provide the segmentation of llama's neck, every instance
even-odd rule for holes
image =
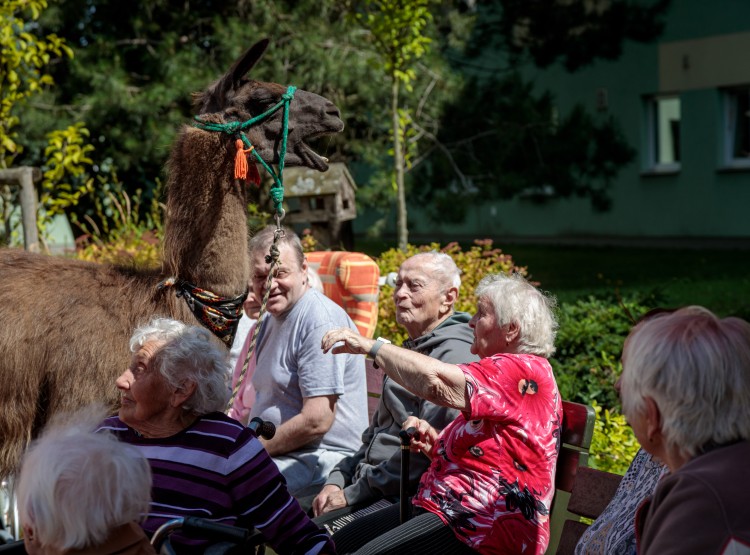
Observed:
[[[168,166],[167,211],[164,245],[164,271],[169,276],[182,279],[222,296],[233,297],[245,291],[248,281],[249,267],[247,249],[247,204],[244,185],[233,178],[234,155],[230,139],[222,134],[185,127],[173,146]]]

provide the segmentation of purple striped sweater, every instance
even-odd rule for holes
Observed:
[[[303,554],[334,553],[333,543],[325,532],[319,529],[304,513],[297,502],[289,495],[283,477],[252,431],[222,413],[215,412],[202,416],[193,424],[176,435],[166,438],[149,439],[142,437],[116,417],[107,418],[99,429],[111,431],[121,440],[137,447],[149,461],[153,476],[152,499],[150,511],[142,525],[150,536],[165,522],[178,517],[195,516],[226,524],[259,529],[277,554]],[[180,554],[204,553],[206,543],[183,537],[175,533],[170,539]]]

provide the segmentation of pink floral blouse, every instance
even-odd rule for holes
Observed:
[[[523,354],[498,354],[475,363],[460,365],[466,377],[471,407],[470,413],[463,413],[444,429],[433,448],[431,465],[422,478],[414,504],[436,514],[451,527],[459,539],[482,554],[544,554],[549,541],[549,513],[554,491],[554,480],[562,419],[562,404],[550,364],[542,357]]]

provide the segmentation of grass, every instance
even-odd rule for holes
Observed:
[[[664,306],[702,305],[722,316],[734,315],[750,320],[750,251],[707,249],[672,249],[612,247],[581,247],[526,245],[505,245],[495,242],[504,252],[512,255],[517,265],[527,266],[532,279],[540,283],[542,288],[554,294],[563,303],[593,294],[654,296]],[[391,246],[381,243],[357,240],[357,248],[373,257]]]
[[[750,252],[727,250],[685,250],[601,247],[559,247],[514,245],[502,250],[511,254],[518,265],[527,266],[534,280],[540,282],[542,287],[556,295],[563,303],[590,294],[652,294],[668,306],[703,305],[722,316],[736,315],[750,320]]]

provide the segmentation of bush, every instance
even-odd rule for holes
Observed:
[[[479,281],[489,273],[506,273],[517,272],[526,277],[527,268],[516,266],[511,255],[505,254],[498,248],[493,248],[492,239],[475,240],[473,246],[464,252],[459,244],[454,242],[442,247],[437,243],[422,246],[408,245],[406,251],[394,248],[384,252],[376,259],[382,276],[386,276],[392,272],[397,272],[400,266],[407,258],[422,252],[439,251],[450,255],[460,270],[462,282],[460,295],[455,306],[456,310],[465,311],[473,314],[476,309],[476,300],[474,291]],[[396,322],[395,305],[391,300],[393,287],[385,284],[380,291],[378,322],[375,335],[386,337],[398,345],[407,338],[406,331]]]
[[[567,400],[590,404],[595,401],[605,408],[619,407],[619,399],[613,387],[622,372],[620,360],[623,343],[636,319],[649,309],[638,300],[632,299],[627,300],[589,296],[572,303],[563,303],[558,310],[559,329],[556,341],[556,352],[551,361],[562,397]]]
[[[625,417],[614,410],[603,408],[596,401],[592,401],[592,405],[596,412],[597,416],[590,452],[589,466],[605,471],[620,474],[624,474],[638,451],[639,445],[630,426],[626,422]]]
[[[99,224],[89,216],[84,216],[85,222],[80,222],[73,216],[72,221],[85,233],[77,241],[77,258],[89,261],[122,265],[138,268],[154,268],[159,266],[161,259],[161,240],[163,236],[163,206],[154,197],[141,215],[143,196],[140,189],[130,196],[113,174],[111,182],[103,182],[98,190],[90,190],[95,211]]]

